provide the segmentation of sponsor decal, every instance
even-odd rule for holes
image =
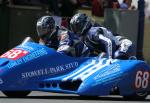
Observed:
[[[68,70],[78,67],[79,63],[78,65],[78,62],[71,62],[73,63],[69,63],[64,65],[59,65],[52,68],[48,68],[35,70],[34,71],[26,72],[22,73],[21,76],[22,79],[31,78],[35,77],[44,76],[48,75],[61,73]]]
[[[100,80],[104,77],[108,76],[117,72],[120,71],[120,65],[119,64],[115,64],[113,65],[108,69],[107,69],[104,71],[103,71],[99,74],[94,77],[94,80]]]
[[[112,82],[116,82],[120,80],[121,79],[116,77],[118,77],[118,74],[123,73],[119,70],[121,69],[119,64],[115,64],[111,66],[109,67],[111,68],[107,68],[103,70],[97,75],[93,78],[95,81],[95,82],[92,86],[98,85],[101,84],[105,85]]]
[[[83,81],[84,80],[93,74],[101,69],[103,69],[105,67],[110,65],[110,63],[113,63],[117,61],[118,60],[113,59],[115,60],[111,59],[109,59],[103,58],[97,61],[99,62],[94,65],[90,67],[89,67],[84,71],[80,74],[74,77],[73,80],[81,79]]]
[[[12,49],[0,56],[0,58],[5,58],[9,59],[16,60],[28,54],[28,51],[23,50],[15,48],[13,49]]]
[[[47,54],[47,51],[45,49],[41,49],[25,56],[24,58],[20,59],[17,60],[8,64],[8,68],[12,68],[19,65],[23,63],[25,63],[31,60],[38,58]]]
[[[146,71],[140,71],[140,70],[136,72],[135,83],[135,88],[137,89],[141,88],[144,89],[148,88],[148,87],[150,83],[150,72]]]
[[[31,47],[26,45],[21,45],[16,48],[21,48],[26,49],[30,51],[31,50],[35,50]]]
[[[86,70],[84,71],[80,74],[74,77],[73,80],[76,80],[80,78],[82,80],[84,80],[97,71],[101,69],[100,67],[102,66],[104,61],[107,59],[105,58],[104,58],[101,60],[96,64],[92,66]]]
[[[75,72],[68,76],[63,79],[63,81],[68,81],[66,80],[75,76],[79,73],[83,72],[85,70],[89,67],[95,64],[96,62],[96,60],[93,60],[91,61],[84,65],[85,66],[81,68],[76,72]]]
[[[117,61],[117,59],[105,59],[107,58],[100,59],[96,58],[92,60],[89,61],[91,62],[87,62],[87,64],[82,66],[79,70],[64,78],[63,81],[65,81],[69,79],[72,79],[73,81],[79,79],[81,79],[83,81],[90,76],[101,69],[102,69],[107,66],[111,64],[109,63],[113,63]]]
[[[47,54],[48,54],[46,50],[45,49],[41,49],[39,50],[34,52],[30,54],[23,58],[24,63],[25,62],[28,62],[29,61],[43,56]]]
[[[19,59],[19,60],[9,63],[7,67],[10,68],[12,68],[21,64],[24,63],[22,59]]]

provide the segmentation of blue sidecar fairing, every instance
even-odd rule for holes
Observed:
[[[45,46],[32,42],[27,42],[17,46],[11,50],[0,56],[0,90],[3,91],[43,91],[63,93],[71,93],[86,96],[97,96],[108,95],[116,91],[123,96],[130,96],[136,93],[149,93],[150,89],[150,66],[143,61],[137,60],[123,60],[111,59],[95,57],[82,57],[74,58],[76,57],[71,57],[58,53],[54,50]]]

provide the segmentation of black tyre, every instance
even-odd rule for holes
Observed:
[[[99,97],[97,96],[90,96],[80,95],[79,98],[82,99],[89,100],[93,99],[97,99]]]
[[[32,91],[2,91],[3,93],[4,94],[8,97],[12,98],[25,97]]]
[[[129,100],[143,100],[148,96],[148,92],[139,92],[128,96],[124,96],[124,99]]]

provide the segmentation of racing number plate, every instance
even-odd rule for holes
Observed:
[[[150,71],[137,71],[135,81],[135,86],[137,89],[141,88],[145,89],[148,88],[149,84],[150,86]]]
[[[12,49],[0,56],[0,58],[6,58],[14,60],[16,60],[28,54],[28,51],[23,50],[14,48],[15,49]]]

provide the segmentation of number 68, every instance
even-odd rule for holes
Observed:
[[[145,71],[146,72],[138,71],[136,75],[135,83],[135,87],[138,88],[144,88],[144,89],[148,87],[149,81],[149,72]]]

